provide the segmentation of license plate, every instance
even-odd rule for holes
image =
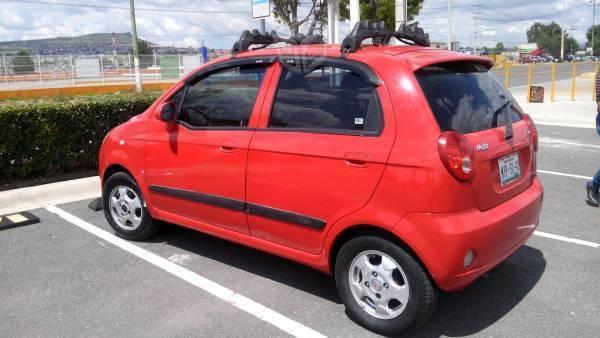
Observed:
[[[505,186],[517,180],[521,177],[521,174],[519,162],[519,158],[517,152],[498,159],[498,163],[499,167],[501,185]]]

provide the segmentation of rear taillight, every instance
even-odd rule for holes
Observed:
[[[468,181],[474,176],[475,168],[475,162],[473,150],[469,141],[463,134],[453,131],[446,131],[441,134],[438,143],[438,148],[441,159],[450,174],[460,181]]]
[[[523,114],[523,120],[527,123],[528,127],[528,131],[535,149],[537,152],[538,148],[538,132],[533,121],[529,115],[525,114]]]

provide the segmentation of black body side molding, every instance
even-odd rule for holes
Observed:
[[[326,221],[316,218],[292,212],[246,202],[224,197],[180,189],[154,185],[149,186],[151,192],[175,197],[199,203],[210,205],[227,209],[246,213],[279,221],[296,224],[309,227],[316,229],[322,229],[326,226]]]

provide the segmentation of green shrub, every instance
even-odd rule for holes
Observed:
[[[133,116],[141,113],[152,104],[156,96],[141,95],[137,96],[92,97],[72,102],[52,102],[24,105],[0,106],[0,184],[4,184],[17,180],[32,179],[76,171],[82,171],[97,168],[97,156],[102,141],[109,130],[126,121]]]

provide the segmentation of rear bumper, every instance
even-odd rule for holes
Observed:
[[[396,234],[407,241],[425,265],[438,286],[445,291],[454,291],[463,289],[484,273],[490,270],[503,261],[523,245],[533,233],[537,226],[542,206],[543,188],[537,176],[530,187],[508,201],[484,212],[475,209],[453,214],[439,214],[415,213],[407,215],[393,230]],[[470,251],[474,252],[474,260],[466,268],[464,264],[465,255]]]

